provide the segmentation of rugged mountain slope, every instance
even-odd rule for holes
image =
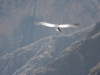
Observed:
[[[12,50],[12,46],[10,40],[5,37],[6,36],[0,35],[0,57],[7,53],[11,52]]]
[[[89,75],[100,75],[100,63],[99,63],[93,68],[92,68]]]
[[[59,56],[60,53],[67,47],[76,40],[78,40],[82,38],[83,38],[83,37],[87,32],[88,31],[92,29],[93,27],[94,26],[87,28],[79,32],[71,34],[72,35],[67,36],[61,35],[63,36],[56,36],[51,38],[54,38],[52,42],[55,41],[57,42],[53,42],[56,44],[52,47],[56,48],[52,50],[55,51],[56,57],[51,55],[53,58],[54,59],[58,56]],[[24,75],[22,74],[26,75],[31,73],[29,72],[31,72],[37,68],[42,66],[40,65],[44,66],[44,62],[45,64],[45,65],[51,62],[50,58],[52,57],[48,58],[50,57],[48,56],[43,55],[48,52],[44,52],[46,53],[41,54],[41,56],[45,56],[43,58],[38,61],[38,60],[37,58],[37,60],[33,57],[23,66],[14,73],[13,75]],[[37,64],[36,61],[37,61],[39,62]],[[49,55],[52,54],[51,52]],[[45,38],[44,40],[46,40]],[[49,62],[48,60],[49,58]],[[59,51],[60,50],[62,51]]]
[[[14,75],[25,74],[27,75],[28,74],[32,71],[39,67],[44,66],[51,62],[57,57],[58,57],[61,52],[67,47],[71,45],[71,44],[77,40],[81,39],[87,32],[89,30],[93,29],[93,27],[89,27],[91,28],[87,28],[79,32],[73,34],[69,36],[61,35],[63,36],[57,36],[49,37],[42,39],[41,40],[26,47],[20,48],[16,50],[12,53],[8,53],[8,54],[0,58],[0,67],[1,65],[0,71],[1,75],[10,75],[14,73]],[[4,52],[3,50],[2,52]]]
[[[67,48],[67,49],[63,51],[59,58],[57,59],[53,62],[45,67],[39,69],[34,72],[34,71],[29,75],[86,75],[88,74],[90,69],[94,67],[94,66],[100,62],[100,22],[98,22],[94,28],[90,33],[88,33],[89,36],[88,37],[81,40],[75,43],[71,46]]]
[[[26,75],[32,71],[40,67],[45,66],[49,63],[53,61],[56,57],[58,57],[61,52],[67,47],[77,40],[81,39],[84,35],[87,32],[85,31],[81,32],[79,32],[69,36],[63,36],[65,35],[60,36],[56,36],[44,38],[37,42],[25,47],[21,48],[20,48],[16,50],[12,53],[9,53],[0,58],[0,71],[1,75],[12,75],[14,72],[14,75],[22,75],[20,74],[24,75],[22,74]]]

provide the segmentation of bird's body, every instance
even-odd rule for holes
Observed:
[[[55,28],[56,31],[60,31],[61,33],[61,29],[59,28],[66,28],[71,27],[75,27],[79,26],[79,23],[71,24],[59,24],[61,25],[57,24],[53,24],[45,22],[37,22],[38,25],[43,25],[44,26],[51,27]]]

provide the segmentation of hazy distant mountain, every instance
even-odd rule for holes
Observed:
[[[45,37],[53,35],[68,34],[75,32],[74,31],[80,30],[89,26],[90,26],[95,23],[100,19],[100,10],[99,6],[100,2],[97,0],[63,0],[27,0],[29,1],[25,0],[18,1],[14,0],[0,0],[0,34],[6,36],[7,39],[9,36],[13,45],[13,47],[17,48],[21,47],[26,46],[44,37]],[[70,28],[68,29],[62,29],[62,33],[58,33],[53,30],[54,29],[47,28],[40,26],[34,25],[34,21],[44,21],[52,23],[59,23],[57,24],[66,23],[73,23],[78,22],[82,25],[79,28],[75,29]],[[35,2],[33,1],[36,1],[36,9],[34,12]],[[35,16],[34,14],[35,11]]]
[[[99,47],[100,43],[100,22],[98,22],[92,31],[88,33],[88,37],[87,38],[83,38],[83,39],[75,43],[71,46],[67,48],[67,49],[63,51],[59,58],[57,59],[53,62],[45,67],[38,69],[34,72],[29,75],[86,75],[88,74],[90,69],[94,67],[94,66],[100,62],[100,45]],[[93,73],[97,71],[94,71],[94,68],[92,71],[93,71]],[[96,74],[92,74],[90,75],[94,75]],[[98,71],[98,68],[96,70]],[[96,66],[97,67],[100,65]],[[98,73],[100,72],[98,72],[96,72]]]

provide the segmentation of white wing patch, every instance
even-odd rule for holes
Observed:
[[[77,27],[73,24],[64,24],[57,26],[60,28],[64,28],[73,27]]]
[[[55,25],[50,23],[42,22],[38,22],[39,25],[41,25],[49,27],[55,27]]]

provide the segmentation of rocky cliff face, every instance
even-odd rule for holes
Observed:
[[[90,74],[88,75],[100,75],[100,63],[98,63],[95,67],[90,70]]]
[[[63,51],[59,58],[57,59],[53,62],[45,67],[39,69],[32,73],[30,74],[33,75],[86,75],[88,74],[90,69],[94,67],[94,66],[100,62],[100,45],[99,47],[100,43],[100,22],[98,22],[94,28],[93,31],[92,31],[88,33],[89,35],[89,37],[82,39],[82,40],[75,43],[71,46],[67,48],[67,49]],[[96,30],[96,34],[95,32]],[[98,73],[99,75],[99,72]]]

